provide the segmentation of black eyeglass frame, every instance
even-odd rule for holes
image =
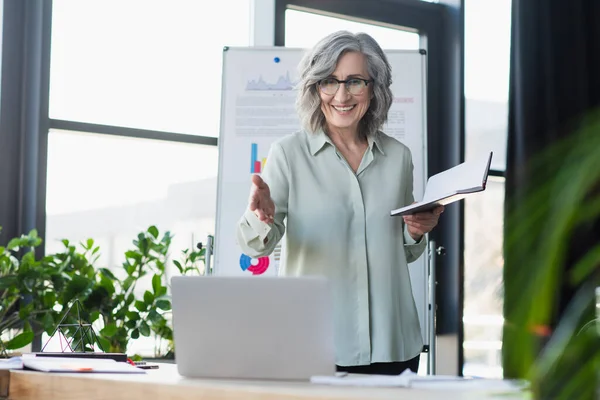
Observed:
[[[332,77],[328,77],[321,80],[317,82],[317,86],[319,90],[323,91],[327,95],[335,95],[339,89],[341,84],[344,83],[344,87],[347,92],[352,95],[361,95],[364,91],[360,93],[356,94],[352,93],[348,88],[347,82],[359,80],[357,81],[363,81],[365,84],[365,88],[368,87],[369,83],[373,83],[375,81],[372,79],[367,79],[355,77],[348,79],[344,80],[340,80]],[[321,87],[321,82],[326,80],[332,80],[337,82],[337,86],[336,91],[332,93],[328,93],[324,91]]]

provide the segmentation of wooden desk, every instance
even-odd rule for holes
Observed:
[[[225,400],[235,399],[256,400],[298,400],[302,399],[335,400],[347,399],[394,400],[412,399],[427,400],[431,399],[458,400],[498,398],[498,392],[493,393],[486,391],[432,390],[397,388],[338,387],[314,385],[307,382],[288,382],[190,379],[181,377],[177,372],[176,366],[171,364],[161,364],[159,369],[147,371],[145,375],[111,374],[65,374],[15,370],[9,372],[9,400],[42,399],[78,400],[82,399],[91,400],[109,399],[118,400],[146,399],[177,400],[210,400],[214,399]],[[505,399],[521,399],[525,397],[508,395],[500,398]]]

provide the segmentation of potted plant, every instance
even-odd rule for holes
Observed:
[[[57,310],[57,303],[65,304],[72,299],[85,295],[86,287],[80,283],[94,274],[93,267],[81,256],[73,252],[58,256],[48,256],[41,259],[37,258],[35,250],[43,242],[34,229],[26,235],[11,239],[5,247],[0,247],[0,337],[11,331],[21,331],[7,342],[0,341],[0,351],[5,354],[6,350],[13,350],[21,348],[31,343],[35,335],[39,335],[43,332],[52,333],[62,310]]]
[[[165,282],[165,269],[172,237],[168,231],[161,238],[156,226],[151,226],[145,232],[141,232],[133,243],[134,247],[125,253],[125,260],[120,269],[114,272],[105,268],[98,268],[98,274],[89,282],[91,292],[81,299],[87,320],[92,324],[100,319],[103,327],[99,332],[98,338],[103,350],[109,352],[126,352],[129,342],[143,336],[148,337],[153,333],[167,340],[172,340],[172,329],[165,315],[172,307]],[[151,276],[151,289],[140,291],[139,282],[147,276]],[[91,239],[88,245],[97,249]]]
[[[125,353],[131,340],[154,335],[157,340],[154,357],[174,359],[173,332],[170,315],[171,303],[166,280],[165,269],[170,257],[171,233],[166,231],[161,237],[156,226],[150,226],[147,230],[138,234],[132,248],[125,252],[125,260],[118,270],[97,267],[100,249],[92,238],[76,245],[66,239],[62,240],[63,250],[38,259],[35,251],[42,243],[35,230],[26,235],[10,240],[6,247],[0,247],[0,338],[8,332],[19,332],[16,336],[5,342],[0,341],[0,352],[22,348],[31,343],[35,336],[45,332],[49,335],[65,333],[69,338],[75,334],[77,326],[68,327],[65,332],[56,330],[59,321],[64,325],[82,323],[92,324],[98,330],[94,338],[102,351]],[[180,260],[172,260],[181,275],[202,274],[201,266],[204,262],[205,249],[201,247],[183,250]],[[76,301],[82,306],[75,312],[69,312]],[[142,289],[140,284],[144,280],[151,287]],[[86,346],[85,351],[97,350]]]

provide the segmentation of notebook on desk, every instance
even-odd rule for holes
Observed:
[[[176,364],[180,374],[187,377],[287,380],[308,380],[315,375],[333,375],[335,371],[332,301],[327,281],[319,278],[240,277],[172,277],[173,320]]]

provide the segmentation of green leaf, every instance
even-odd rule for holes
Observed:
[[[165,311],[167,311],[171,309],[171,303],[169,300],[163,299],[161,299],[156,301],[156,306],[161,309]]]
[[[94,240],[90,238],[88,239],[87,240],[87,248],[88,250],[92,249],[92,248],[94,244]]]
[[[134,264],[127,264],[125,267],[125,269],[127,273],[129,276],[130,278],[133,275],[136,270],[136,265]]]
[[[132,286],[135,281],[135,280],[132,276],[128,276],[123,282],[122,286],[124,291],[127,291]]]
[[[136,329],[133,330],[131,334],[131,338],[134,339],[138,339],[140,335],[140,330],[136,328]]]
[[[20,307],[19,314],[19,319],[24,320],[26,320],[29,316],[33,310],[34,306],[33,302],[28,304]]]
[[[43,296],[42,301],[45,308],[50,309],[54,307],[56,303],[56,292],[54,291],[48,291],[43,294]]]
[[[67,284],[64,295],[63,302],[68,303],[73,299],[80,297],[84,297],[92,291],[93,281],[86,277],[79,275],[74,275],[71,281]]]
[[[598,245],[593,248],[590,248],[586,254],[582,257],[572,269],[570,273],[570,277],[571,283],[574,286],[581,283],[581,282],[589,277],[593,272],[597,270],[600,264],[600,245]]]
[[[155,295],[158,295],[158,293],[162,287],[161,276],[158,274],[153,275],[152,284],[153,290]]]
[[[165,325],[160,326],[158,330],[158,333],[162,339],[170,341],[174,340],[173,339],[173,332],[171,328],[165,324]]]
[[[128,311],[126,314],[126,315],[129,320],[138,321],[140,318],[140,314],[137,312],[132,311]]]
[[[140,324],[139,329],[139,331],[141,335],[146,337],[150,336],[150,328],[146,321],[142,321]]]
[[[20,239],[18,238],[12,238],[7,245],[7,249],[10,250],[18,251],[19,249]]]
[[[149,246],[148,239],[141,234],[140,234],[138,238],[139,238],[138,245],[138,250],[139,248],[141,254],[145,256],[149,255],[148,254]]]
[[[114,281],[117,280],[117,279],[111,270],[107,268],[99,268],[99,270],[100,274]]]
[[[100,312],[98,311],[94,311],[90,313],[89,322],[90,323],[92,323],[96,321],[100,316]]]
[[[97,341],[101,350],[104,352],[110,352],[111,350],[111,348],[110,341],[104,337],[100,336],[97,336]]]
[[[150,311],[147,316],[147,320],[148,320],[155,324],[160,323],[163,319],[164,321],[164,317],[155,310],[154,309]]]
[[[135,251],[130,250],[126,252],[125,255],[127,259],[134,259],[132,260],[137,261],[141,260],[142,255]]]
[[[17,276],[13,275],[6,275],[8,276],[4,276],[0,277],[0,290],[10,289],[8,288],[16,287],[18,283],[18,279]]]
[[[115,323],[111,323],[107,325],[100,331],[101,335],[102,335],[109,338],[113,336],[117,333],[118,328]]]
[[[144,294],[144,302],[148,305],[152,304],[154,300],[154,296],[150,291],[146,290]]]
[[[159,232],[156,226],[151,226],[148,228],[148,232],[156,239],[158,238]]]
[[[164,271],[165,267],[163,262],[157,257],[154,261],[155,266],[157,270],[159,270],[162,274]]]
[[[25,331],[15,337],[9,341],[5,343],[5,348],[8,350],[14,350],[22,348],[31,343],[34,337],[34,333],[31,331]]]
[[[177,268],[182,275],[183,273],[183,268],[180,262],[176,260],[173,260],[173,263]]]
[[[156,298],[166,295],[167,291],[167,289],[164,285],[163,287],[161,287],[159,291],[156,295]]]
[[[115,287],[112,280],[104,276],[102,276],[99,284],[106,290],[109,295],[112,295],[115,291]]]
[[[51,313],[50,314],[49,312],[44,314],[43,319],[43,328],[46,333],[51,334],[52,334],[52,332],[55,328],[55,324],[54,319]]]
[[[139,300],[136,300],[135,303],[135,308],[142,312],[146,311],[147,307],[146,303]]]

